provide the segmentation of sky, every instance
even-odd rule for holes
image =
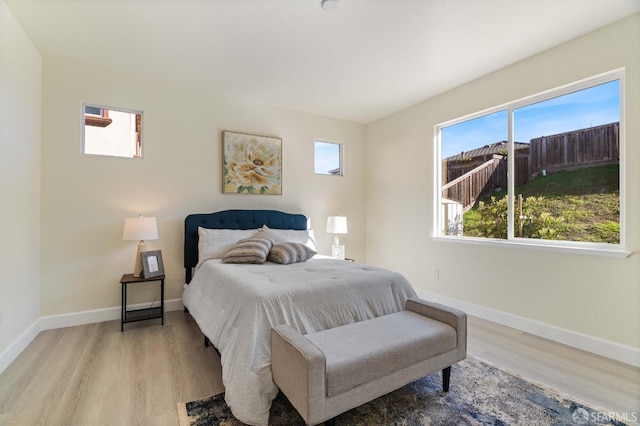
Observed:
[[[514,112],[514,139],[518,142],[528,142],[533,138],[561,133],[620,121],[619,80],[610,82],[517,109]],[[442,134],[441,159],[490,144],[508,139],[508,112],[505,110],[443,128]]]
[[[340,167],[340,144],[328,142],[317,141],[315,142],[314,163],[314,172],[318,174],[329,174],[329,171],[337,169]]]

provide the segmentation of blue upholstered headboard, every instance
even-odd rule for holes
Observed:
[[[307,229],[307,217],[301,214],[293,214],[272,210],[227,210],[218,212],[205,214],[192,214],[187,216],[185,220],[184,253],[184,262],[186,283],[191,282],[192,271],[198,262],[198,227],[212,229],[257,229],[264,225],[273,229],[288,229],[303,230]]]

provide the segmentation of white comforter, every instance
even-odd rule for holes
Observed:
[[[278,391],[271,374],[270,329],[275,325],[286,323],[305,334],[404,310],[406,298],[417,297],[409,282],[400,274],[387,270],[339,260],[314,258],[306,262],[287,265],[280,265],[268,262],[261,265],[222,264],[219,260],[208,260],[197,270],[193,279],[183,292],[183,301],[203,332],[221,353],[225,399],[235,417],[248,424],[264,425],[268,423],[270,405]]]

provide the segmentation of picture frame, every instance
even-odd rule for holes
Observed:
[[[343,245],[332,245],[332,257],[340,259],[345,260],[345,246]]]
[[[228,131],[222,131],[223,149],[223,193],[275,195],[282,195],[282,139],[277,137],[264,136]]]
[[[154,250],[152,251],[146,251],[141,253],[142,260],[143,266],[143,272],[144,278],[152,278],[162,276],[165,274],[161,250]]]

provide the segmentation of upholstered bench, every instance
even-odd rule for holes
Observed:
[[[329,420],[332,424],[336,416],[414,381],[438,370],[442,370],[444,391],[448,391],[450,371],[450,366],[466,357],[466,314],[458,310],[420,299],[409,299],[404,311],[306,335],[301,334],[287,324],[272,328],[272,372],[274,381],[309,426]]]

